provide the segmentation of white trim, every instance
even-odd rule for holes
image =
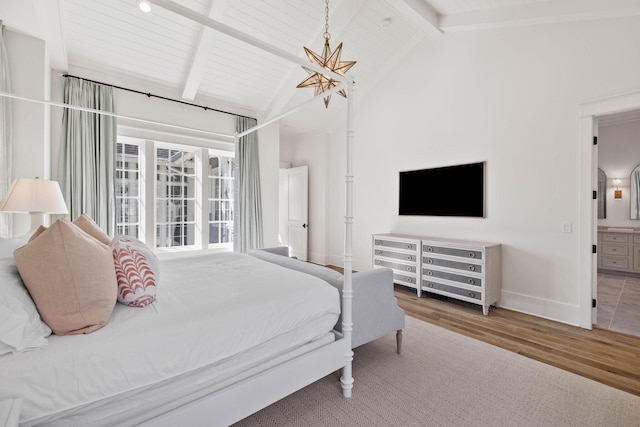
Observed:
[[[580,314],[580,307],[577,305],[564,303],[558,301],[540,298],[509,291],[502,290],[500,300],[498,304],[501,307],[507,307],[511,310],[520,312],[576,326],[579,326]]]

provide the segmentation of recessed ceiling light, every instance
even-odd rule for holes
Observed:
[[[148,1],[144,0],[139,0],[138,3],[138,5],[139,9],[145,13],[149,13],[151,10],[151,5]]]

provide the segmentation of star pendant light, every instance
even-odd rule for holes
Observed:
[[[341,61],[342,43],[332,52],[329,43],[330,38],[329,29],[329,11],[328,0],[325,0],[325,28],[324,37],[325,39],[324,48],[321,55],[316,54],[306,47],[304,49],[311,63],[341,75],[346,76],[346,72],[356,64],[356,61]],[[305,67],[302,68],[310,75],[306,79],[297,85],[297,88],[301,88],[314,87],[316,96],[325,92],[339,85],[341,82],[321,73],[312,70]],[[328,107],[331,95],[324,98],[325,109]],[[347,95],[344,89],[336,92],[346,99]]]

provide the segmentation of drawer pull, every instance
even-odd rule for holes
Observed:
[[[471,278],[471,279],[468,280],[468,283],[472,285],[476,284],[475,283],[475,280]]]
[[[406,271],[411,271],[411,267],[409,266],[408,265],[406,269],[408,270]]]
[[[469,292],[468,295],[470,298],[475,298],[476,295],[475,292]]]
[[[427,262],[429,264],[433,264],[433,259],[428,259]]]
[[[431,271],[427,271],[427,275],[432,276],[433,276],[433,272]]]
[[[413,260],[413,257],[411,256],[407,256],[407,260]]]
[[[429,282],[426,286],[430,288],[433,288],[433,284]]]
[[[473,265],[469,265],[468,268],[469,271],[475,271],[475,266]]]
[[[376,260],[376,265],[380,265],[383,263],[379,260]]]
[[[379,245],[383,242],[380,240],[375,240],[375,244],[378,245]]]
[[[471,252],[470,251],[469,256],[470,258],[474,258],[476,257],[475,253]]]
[[[433,248],[431,247],[427,247],[427,252],[433,252]]]
[[[410,249],[414,249],[412,244],[410,244],[406,246],[408,247],[406,248]]]
[[[411,278],[409,278],[405,281],[407,281],[407,283],[413,283]]]
[[[381,251],[380,250],[376,250],[375,253],[377,255],[381,255]]]

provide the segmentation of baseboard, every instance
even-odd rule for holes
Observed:
[[[575,326],[580,326],[580,311],[577,305],[568,304],[560,302],[502,290],[501,295],[501,299],[498,305],[500,307],[556,321]]]

